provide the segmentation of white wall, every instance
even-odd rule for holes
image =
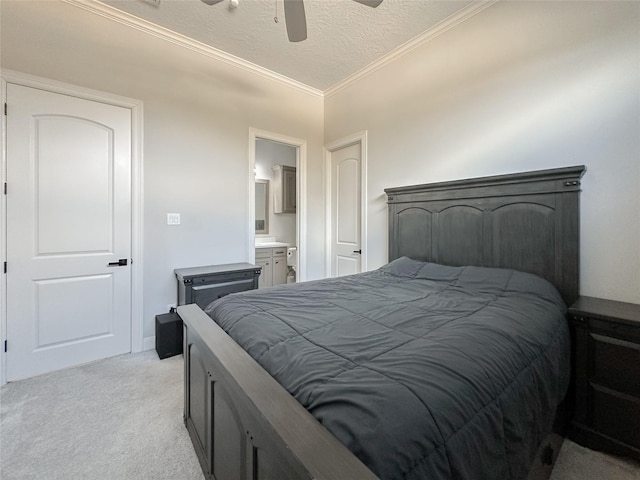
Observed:
[[[310,177],[322,178],[323,98],[224,63],[62,2],[46,1],[2,1],[1,6],[1,61],[4,68],[141,100],[144,104],[143,186],[144,190],[144,337],[154,336],[154,314],[166,312],[167,304],[177,301],[174,268],[248,261],[248,178],[249,127],[266,130],[306,140],[308,147],[308,172]],[[314,239],[323,239],[323,224],[309,224],[307,272],[310,279],[324,276],[323,244]],[[308,218],[323,218],[321,182],[308,182]],[[166,226],[166,212],[181,212],[182,226]]]
[[[273,202],[274,194],[274,173],[272,168],[277,165],[283,165],[296,167],[297,148],[292,146],[269,140],[261,139],[257,139],[255,152],[256,174],[257,179],[267,179],[270,181],[269,186],[269,232],[266,236],[275,236],[277,241],[288,243],[291,245],[296,245],[296,214],[287,213],[285,214],[275,214]]]
[[[4,0],[0,3],[1,67],[144,101],[144,336],[154,335],[153,317],[176,299],[173,268],[248,260],[248,133],[250,127],[306,140],[308,148],[307,205],[307,279],[324,277],[323,144],[368,129],[368,216],[369,268],[384,264],[387,254],[387,210],[383,191],[385,187],[580,164],[587,165],[582,197],[581,293],[640,303],[640,66],[640,2],[500,2],[362,80],[325,99],[242,70],[62,2]],[[166,226],[166,212],[181,212],[181,227]]]
[[[472,177],[584,164],[588,169],[583,181],[581,221],[581,294],[640,303],[640,2],[540,2],[500,2],[355,83],[338,91],[325,100],[325,144],[362,130],[368,130],[368,220],[369,268],[385,263],[387,256],[387,208],[383,188]]]

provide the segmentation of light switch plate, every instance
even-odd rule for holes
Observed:
[[[167,225],[180,225],[181,221],[180,217],[180,213],[167,213]]]

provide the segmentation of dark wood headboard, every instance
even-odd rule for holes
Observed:
[[[507,268],[534,273],[548,280],[558,289],[567,305],[571,305],[579,295],[579,203],[580,179],[586,170],[584,166],[563,168],[385,189],[389,207],[389,261],[404,256],[418,260],[456,266],[467,265]]]

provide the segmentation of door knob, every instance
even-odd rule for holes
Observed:
[[[360,249],[358,250],[354,250],[353,253],[361,254],[362,252],[362,250]]]

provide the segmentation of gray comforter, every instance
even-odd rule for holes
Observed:
[[[305,407],[317,419],[382,479],[520,479],[525,477],[539,442],[550,429],[557,405],[563,398],[569,382],[569,337],[562,298],[549,283],[533,275],[510,270],[473,267],[449,267],[401,258],[375,271],[352,276],[270,288],[231,295],[212,303],[205,311]]]

